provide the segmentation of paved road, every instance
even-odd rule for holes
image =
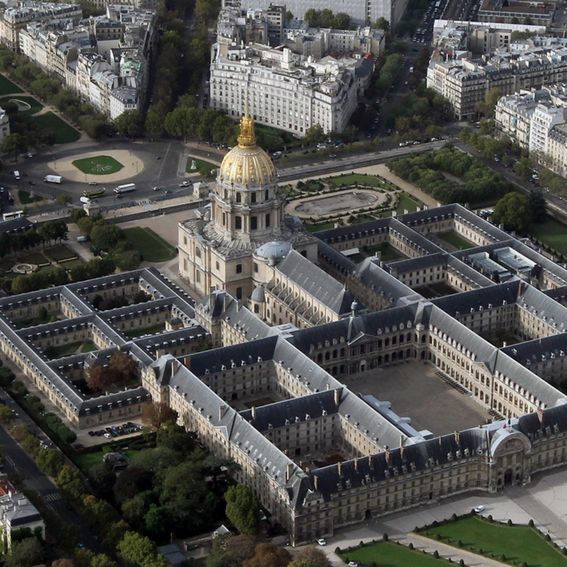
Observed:
[[[4,427],[0,426],[0,451],[5,459],[6,466],[4,471],[10,476],[15,475],[21,479],[25,487],[38,493],[46,506],[56,513],[66,522],[70,525],[76,526],[80,531],[81,542],[91,549],[101,551],[100,546],[91,533],[89,528],[75,511],[66,501],[53,481],[39,469],[33,460],[28,454],[7,432]],[[6,392],[0,389],[0,403],[4,403],[16,411],[18,415],[17,419],[19,423],[26,425],[40,440],[51,444],[50,439]]]

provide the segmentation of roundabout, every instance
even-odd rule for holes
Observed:
[[[143,172],[145,165],[143,160],[132,150],[118,149],[120,150],[112,150],[112,156],[99,152],[90,152],[48,162],[47,165],[52,172],[70,181],[81,182],[87,182],[92,181],[108,183],[120,182],[131,178]]]

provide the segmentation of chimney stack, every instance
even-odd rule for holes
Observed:
[[[335,405],[338,407],[340,405],[340,401],[341,393],[339,389],[336,389],[334,392],[334,399]]]
[[[251,409],[251,415],[253,420],[255,420],[256,416],[256,410],[255,406],[252,406]]]
[[[337,464],[337,468],[339,476],[342,476],[342,462],[339,461]]]
[[[313,478],[314,484],[314,488],[317,492],[319,489],[319,477],[316,475],[315,474]]]

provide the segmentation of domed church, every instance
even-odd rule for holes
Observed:
[[[279,190],[276,170],[270,156],[256,144],[254,121],[251,116],[246,115],[241,118],[238,145],[227,153],[220,167],[215,186],[210,195],[210,211],[206,211],[199,219],[184,222],[179,225],[179,274],[198,295],[204,296],[216,289],[224,289],[234,297],[253,307],[255,312],[265,318],[265,307],[259,299],[265,298],[264,289],[274,277],[274,268],[290,256],[300,256],[302,260],[288,261],[291,265],[307,263],[319,271],[312,263],[317,261],[317,239],[304,232],[298,220],[284,215],[285,198]],[[250,303],[254,291],[254,304]]]

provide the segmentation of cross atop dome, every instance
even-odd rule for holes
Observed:
[[[246,112],[242,117],[240,123],[240,133],[238,137],[238,144],[240,148],[253,147],[256,145],[256,139],[254,121],[252,117]]]

